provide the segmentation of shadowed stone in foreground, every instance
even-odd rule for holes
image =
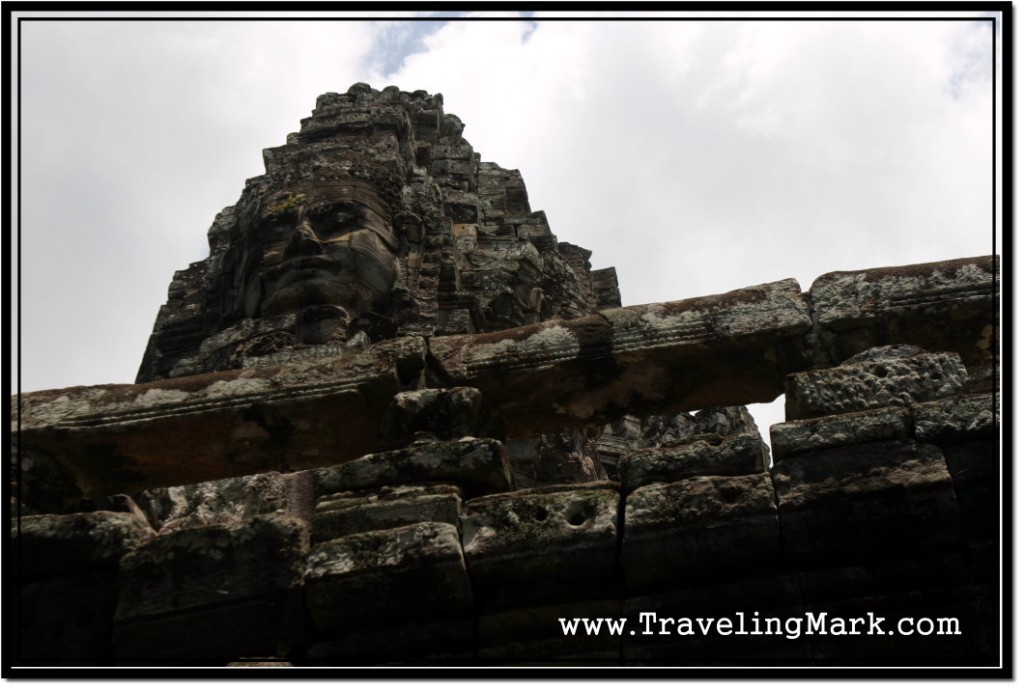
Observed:
[[[556,487],[489,496],[466,502],[462,517],[462,538],[467,564],[478,598],[490,608],[504,609],[516,604],[540,602],[569,593],[582,598],[594,587],[603,588],[614,577],[619,495],[608,483],[593,483],[572,488]]]
[[[625,527],[622,562],[628,588],[633,592],[641,592],[658,585],[691,583],[705,579],[723,578],[734,572],[769,571],[778,565],[780,556],[779,525],[772,488],[766,473],[732,477],[693,477],[670,483],[656,483],[639,488],[628,496],[625,507]]]
[[[161,537],[125,557],[120,565],[120,593],[115,621],[115,647],[119,656],[132,659],[212,659],[257,654],[269,655],[293,648],[302,637],[303,621],[301,597],[302,569],[310,538],[305,523],[292,517],[266,516],[228,525],[218,525],[182,530]]]
[[[785,556],[790,564],[837,562],[953,548],[960,541],[960,519],[952,482],[943,456],[938,448],[909,441],[883,441],[809,452],[776,462],[771,473],[778,501]]]
[[[320,544],[311,551],[305,571],[306,599],[314,625],[323,630],[344,629],[357,627],[384,628],[388,622],[412,622],[431,617],[450,618],[464,612],[473,603],[457,528],[450,524],[424,522],[398,528],[361,533]]]

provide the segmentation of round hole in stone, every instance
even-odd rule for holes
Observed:
[[[549,514],[546,508],[542,506],[535,508],[534,515],[534,519],[538,521],[542,521],[546,520]]]
[[[719,488],[719,495],[723,502],[728,503],[735,503],[740,498],[741,494],[740,488],[731,485],[727,485]]]
[[[575,504],[569,508],[566,514],[568,523],[573,526],[580,526],[587,522],[593,515],[592,508],[584,504]]]

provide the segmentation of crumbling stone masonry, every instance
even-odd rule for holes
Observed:
[[[520,174],[480,160],[438,96],[355,85],[345,94],[326,94],[285,146],[265,151],[267,174],[248,181],[238,203],[220,213],[209,232],[211,257],[175,275],[135,383],[22,393],[13,402],[17,665],[142,664],[418,665],[990,665],[1000,647],[997,261],[991,257],[827,274],[804,291],[793,279],[669,303],[621,307],[613,268],[591,272],[588,251],[552,236],[543,212],[532,212]],[[652,611],[663,617],[858,617],[957,618],[958,636],[644,636],[641,619]],[[785,394],[787,421],[771,427],[771,456],[744,406]],[[623,634],[565,635],[559,620],[627,620]]]

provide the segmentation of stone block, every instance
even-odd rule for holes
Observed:
[[[511,487],[511,476],[503,446],[493,439],[465,439],[461,440],[420,444],[393,451],[372,454],[341,465],[314,471],[317,496],[352,490],[369,489],[407,483],[446,482],[458,485],[467,496],[508,491]]]
[[[167,666],[171,664],[219,665],[242,656],[269,657],[289,657],[302,650],[307,636],[301,589],[267,592],[241,600],[232,600],[194,610],[174,610],[149,620],[114,622],[114,646],[117,659],[123,664]]]
[[[422,389],[396,394],[381,423],[383,440],[389,446],[397,447],[423,441],[455,440],[465,437],[498,437],[501,432],[499,422],[491,417],[479,390],[466,387],[455,387],[447,389]]]
[[[174,487],[149,490],[136,494],[134,498],[158,531],[162,532],[242,520],[259,515],[285,510],[288,506],[290,484],[281,473],[272,472],[260,474]]]
[[[449,201],[444,204],[444,212],[446,216],[450,217],[453,223],[462,224],[477,224],[482,220],[477,200],[464,199],[458,197]]]
[[[114,642],[119,657],[135,659],[218,659],[295,650],[304,633],[300,590],[309,535],[303,520],[284,516],[262,516],[229,525],[215,525],[168,533],[126,556],[120,563],[120,591],[115,621]]]
[[[20,522],[12,521],[12,536],[17,600],[9,608],[17,628],[13,652],[18,664],[75,664],[103,662],[113,660],[112,621],[118,596],[117,567],[122,556],[145,544],[155,536],[149,525],[132,514],[98,511],[90,513],[22,516]]]
[[[390,622],[408,623],[432,619],[458,619],[473,603],[457,528],[446,523],[419,523],[403,527],[355,534],[318,545],[310,552],[305,572],[307,610],[315,626],[322,630],[349,630],[359,628],[383,628]]]
[[[516,226],[516,235],[520,240],[529,241],[533,241],[542,238],[548,238],[552,236],[550,228],[547,224],[524,223]]]
[[[931,350],[954,351],[969,365],[990,362],[996,349],[992,336],[997,294],[996,274],[998,270],[995,256],[984,256],[915,265],[828,273],[815,280],[808,293],[808,299],[825,336],[823,346],[832,362],[839,362],[870,347],[890,343],[909,343]]]
[[[461,497],[457,486],[443,485],[404,485],[396,487],[385,487],[380,490],[344,492],[321,497],[317,504],[312,527],[312,542],[319,543],[358,533],[399,527],[422,522],[447,523],[458,527],[461,507]]]
[[[467,309],[457,309],[449,312],[444,323],[443,331],[448,334],[467,333],[473,330],[473,324],[471,312]]]
[[[591,280],[596,302],[596,309],[603,310],[621,307],[621,298],[616,270],[612,267],[591,271]]]
[[[466,502],[462,517],[463,546],[467,565],[479,602],[491,609],[506,608],[573,594],[584,598],[595,592],[604,593],[615,577],[619,493],[606,482],[586,485],[537,489],[484,497]]]
[[[967,373],[958,355],[954,353],[922,353],[907,354],[903,347],[884,347],[870,350],[846,361],[841,366],[824,370],[813,370],[789,375],[786,380],[786,417],[788,421],[890,406],[904,406],[959,395],[967,378]]]
[[[941,447],[953,482],[960,510],[964,537],[971,542],[997,540],[1000,526],[1000,508],[999,493],[1000,485],[999,452],[995,435],[985,438],[968,439],[964,441],[943,443]]]
[[[443,159],[453,159],[469,161],[473,160],[473,148],[467,141],[461,139],[457,140],[446,140],[436,143],[431,146],[431,157],[436,160]]]
[[[19,581],[37,580],[60,575],[69,575],[115,569],[122,556],[144,545],[156,535],[151,527],[131,514],[102,511],[63,515],[37,515],[21,517],[20,524],[12,520],[11,534],[16,556],[16,573]]]
[[[457,239],[464,238],[470,238],[475,240],[477,236],[477,224],[453,224],[452,227],[453,236]]]
[[[779,527],[772,487],[767,474],[727,477],[693,477],[670,483],[658,483],[642,486],[626,498],[622,564],[627,586],[631,592],[640,592],[667,583],[682,584],[719,578],[740,571],[744,573],[770,571],[778,566],[780,554]]]
[[[619,472],[624,491],[630,492],[644,485],[656,482],[670,482],[696,476],[724,476],[761,474],[767,470],[769,459],[767,449],[758,434],[740,434],[724,438],[717,435],[700,435],[675,445],[635,451],[620,461]]]
[[[906,439],[912,436],[913,425],[910,411],[903,407],[888,407],[864,411],[826,416],[776,424],[770,427],[773,457],[778,460],[810,451],[868,442]]]
[[[439,111],[435,109],[420,110],[414,115],[413,122],[415,129],[415,138],[432,142],[437,140],[439,135],[440,121]]]
[[[123,494],[119,494],[92,500],[82,500],[80,507],[82,511],[106,511],[130,514],[144,524],[152,527],[153,523],[148,515],[139,506],[131,496]]]
[[[172,610],[211,604],[221,600],[241,598],[271,590],[282,590],[301,585],[302,565],[309,542],[308,531],[303,521],[292,517],[271,515],[225,525],[215,525],[179,531],[161,536],[126,556],[120,563],[122,590],[118,608],[118,620],[149,616]]]
[[[854,564],[866,559],[878,559],[904,554],[919,554],[948,550],[959,543],[961,532],[959,512],[952,482],[942,454],[938,448],[909,441],[876,442],[810,452],[777,461],[771,471],[779,508],[784,554],[790,564]]]
[[[692,413],[680,413],[672,415],[661,415],[645,417],[642,421],[643,446],[671,446],[699,435],[716,435],[720,437],[730,437],[741,434],[759,434],[758,428],[748,409],[744,406],[706,408]]]
[[[607,479],[600,464],[598,448],[585,430],[569,430],[564,432],[544,434],[534,437],[506,441],[506,450],[513,473],[516,487],[522,489],[545,486],[587,483]]]
[[[432,161],[430,169],[430,175],[438,177],[451,177],[468,178],[472,177],[475,171],[475,163],[471,160],[440,159]]]
[[[82,574],[63,576],[32,582],[20,582],[17,589],[17,601],[9,603],[17,629],[14,647],[15,665],[55,665],[111,662],[113,658],[112,633],[112,621],[117,600],[117,581],[115,568]]]
[[[530,214],[531,211],[525,186],[515,187],[509,186],[506,190],[506,208],[509,214]]]
[[[11,444],[11,460],[10,466],[13,485],[10,492],[22,508],[22,515],[29,513],[43,514],[47,513],[62,514],[73,513],[82,511],[83,496],[72,472],[60,463],[56,455],[40,449],[30,449],[21,447],[18,442],[20,435],[13,429],[9,437]]]
[[[915,435],[918,440],[932,443],[952,442],[982,437],[994,437],[998,426],[998,415],[993,394],[978,394],[919,404],[912,406]]]

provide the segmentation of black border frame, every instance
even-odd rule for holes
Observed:
[[[811,3],[801,2],[711,2],[674,5],[643,0],[600,5],[600,12],[652,13],[643,17],[593,16],[572,2],[535,3],[530,9],[581,13],[577,16],[543,21],[650,21],[660,12],[824,12],[837,15],[848,12],[877,13],[877,16],[835,16],[844,21],[920,21],[920,17],[886,16],[925,11],[1002,12],[991,20],[994,44],[993,75],[1002,67],[1002,89],[993,78],[993,172],[992,255],[997,256],[998,212],[1002,211],[1002,254],[993,288],[1003,287],[993,315],[1002,350],[993,407],[1002,401],[1000,435],[1002,445],[1000,482],[1002,543],[1000,665],[996,667],[771,667],[513,667],[472,665],[443,667],[296,667],[285,670],[254,667],[188,667],[185,660],[170,668],[165,660],[154,666],[111,664],[99,660],[94,666],[42,667],[15,666],[18,601],[4,615],[3,677],[29,679],[204,679],[208,680],[341,678],[352,679],[797,679],[1007,679],[1013,677],[1014,606],[1013,443],[1012,425],[1014,336],[1012,308],[1013,290],[1013,3],[1005,1],[912,3],[862,2]],[[471,10],[492,11],[523,10],[518,4],[505,1],[492,3],[451,2],[438,9],[429,3],[403,1],[391,3],[354,3],[339,7],[319,2],[291,2],[215,3],[13,2],[1,6],[3,35],[9,46],[3,55],[4,142],[2,150],[4,168],[10,174],[3,176],[4,221],[3,254],[10,258],[12,234],[17,236],[17,287],[4,304],[7,324],[13,325],[19,343],[14,391],[21,392],[21,209],[19,184],[16,212],[12,212],[12,179],[21,171],[21,23],[25,21],[116,21],[263,21],[269,18],[232,15],[238,12],[366,12],[365,16],[271,17],[276,21],[331,21],[391,19],[372,12],[412,10],[437,12],[440,16],[402,19],[406,21],[520,21],[524,18],[465,18],[457,15]],[[4,570],[4,596],[10,598],[18,581],[14,569]],[[10,539],[4,538],[3,554],[8,564],[20,562]],[[20,430],[20,405],[15,395],[8,400],[9,414]],[[762,21],[822,21],[822,17],[749,17]],[[20,516],[11,515],[10,501],[4,503],[5,517],[20,528]],[[114,17],[87,16],[98,12],[123,12],[134,16]],[[9,354],[3,377],[11,391],[11,359]],[[180,17],[146,17],[157,12],[180,12]],[[734,21],[738,18],[705,16],[700,21]],[[13,29],[17,30],[17,54],[9,45]],[[998,166],[999,133],[1002,137],[1002,172]],[[10,144],[16,139],[17,157],[12,161]],[[963,21],[954,17],[934,17],[934,21]],[[39,16],[16,16],[39,11]],[[17,93],[11,92],[17,74]],[[14,324],[10,311],[17,306]],[[20,461],[12,472],[20,474]]]

